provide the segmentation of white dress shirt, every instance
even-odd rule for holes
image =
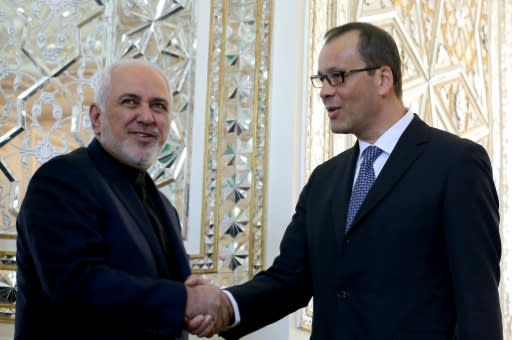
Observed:
[[[414,117],[413,113],[408,109],[407,113],[398,121],[393,125],[382,135],[381,135],[373,145],[378,147],[383,151],[376,159],[373,164],[375,174],[375,178],[377,178],[398,141],[401,136]],[[357,178],[362,161],[362,153],[370,144],[362,140],[358,140],[360,152],[356,166],[356,172],[354,178],[354,185]]]

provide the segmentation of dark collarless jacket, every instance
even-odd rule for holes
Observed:
[[[171,248],[168,257],[164,254],[145,210],[122,166],[103,149],[96,139],[86,148],[80,148],[66,155],[56,157],[41,166],[32,177],[17,219],[17,280],[18,288],[16,306],[15,339],[130,339],[173,338],[182,332],[187,292],[183,282],[191,272],[180,234],[177,212],[167,199],[150,183],[157,196],[163,224],[167,231]]]
[[[228,339],[235,339],[277,320],[303,306],[313,297],[312,340],[449,340],[500,340],[503,336],[498,291],[501,249],[499,231],[498,199],[492,177],[492,171],[487,153],[480,145],[428,126],[416,116],[401,137],[356,216],[351,229],[345,234],[345,222],[359,149],[356,145],[319,166],[311,175],[300,196],[295,212],[281,242],[280,253],[270,268],[247,283],[230,288],[240,307],[241,323],[222,335]]]

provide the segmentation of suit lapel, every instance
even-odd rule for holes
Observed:
[[[350,233],[357,228],[358,222],[374,208],[393,188],[400,180],[409,167],[419,158],[424,151],[425,146],[429,140],[428,126],[415,115],[415,116],[400,138],[382,170],[361,206],[353,221],[352,226],[349,231]]]
[[[162,212],[161,216],[163,225],[166,230],[167,235],[171,254],[168,254],[170,258],[167,262],[170,268],[174,269],[171,274],[173,278],[183,281],[190,275],[190,269],[188,257],[185,249],[183,243],[179,221],[176,214],[173,213],[172,208],[168,206],[168,202],[165,202],[163,197],[154,184],[151,184],[158,193],[157,199],[160,211]]]
[[[161,270],[163,275],[169,276],[169,271],[166,258],[162,250],[162,248],[151,226],[151,222],[142,203],[138,197],[132,185],[129,181],[120,164],[116,161],[104,150],[96,139],[88,147],[89,153],[100,172],[108,178],[110,186],[118,198],[135,221],[140,231],[144,236],[151,253],[152,253],[158,268]]]
[[[119,199],[130,213],[135,221],[140,230],[144,235],[146,240],[149,244],[156,261],[163,275],[169,276],[170,275],[166,258],[161,245],[153,229],[151,221],[142,203],[136,194],[130,182],[124,177],[120,177],[117,181],[111,182],[112,189],[117,195]]]
[[[359,146],[356,141],[356,145],[349,149],[341,155],[336,168],[335,174],[341,174],[339,181],[331,188],[332,202],[331,211],[334,231],[336,239],[341,246],[345,236],[345,225],[347,217],[347,211],[351,193],[356,164],[359,153]]]

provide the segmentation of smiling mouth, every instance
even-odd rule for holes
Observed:
[[[135,134],[147,137],[156,137],[155,135],[147,133],[141,132],[135,132]]]
[[[144,141],[152,141],[156,139],[158,139],[159,135],[156,133],[151,133],[138,131],[134,131],[129,133],[133,135],[138,139]]]

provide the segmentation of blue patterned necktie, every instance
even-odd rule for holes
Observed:
[[[383,151],[376,146],[370,145],[363,151],[362,160],[358,176],[353,188],[350,200],[347,214],[346,231],[348,231],[356,214],[370,189],[375,181],[375,174],[373,164],[376,159]]]

